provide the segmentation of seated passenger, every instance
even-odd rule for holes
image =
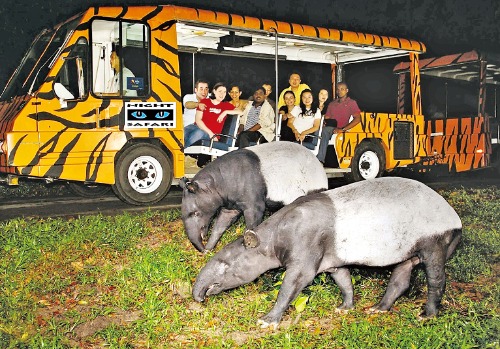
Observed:
[[[279,113],[281,116],[281,120],[280,141],[288,141],[292,142],[296,141],[294,133],[288,124],[288,120],[292,117],[292,110],[296,109],[294,113],[297,115],[300,113],[300,107],[295,104],[296,98],[294,92],[290,91],[286,91],[283,97],[284,101],[284,105],[279,109]]]
[[[234,109],[238,109],[242,111],[244,110],[248,103],[248,101],[243,99],[240,99],[242,92],[239,87],[238,85],[232,85],[229,92],[229,95],[231,99],[229,102],[231,104],[236,108]]]
[[[300,96],[300,110],[294,109],[291,111],[292,117],[287,121],[294,134],[296,142],[302,142],[308,135],[312,134],[318,130],[320,126],[321,117],[321,113],[318,107],[318,103],[314,99],[311,89],[305,89]]]
[[[207,81],[201,79],[196,81],[194,91],[194,93],[190,94],[186,94],[183,99],[184,112],[183,115],[183,125],[185,128],[195,123],[195,116],[198,105],[202,111],[205,107],[200,105],[200,100],[207,98],[209,90],[209,86]]]
[[[328,144],[333,134],[349,131],[348,130],[358,124],[361,120],[360,114],[361,112],[355,100],[348,97],[348,87],[346,83],[340,82],[337,86],[336,90],[337,94],[337,98],[329,104],[325,116],[325,124],[322,130],[320,147],[317,156],[318,160],[323,163],[325,162],[326,153]],[[350,122],[351,115],[353,119]]]
[[[240,123],[236,145],[240,148],[244,148],[249,146],[251,142],[257,142],[264,143],[272,141],[274,138],[275,122],[275,116],[274,111],[271,105],[265,98],[265,90],[263,87],[259,87],[253,94],[253,101],[250,101],[244,111]]]
[[[272,87],[270,84],[266,83],[265,82],[262,86],[265,90],[266,92],[265,97],[266,99],[270,104],[273,108],[273,110],[276,110],[276,103],[272,98],[271,100],[270,96],[272,92]]]
[[[195,124],[191,127],[185,127],[185,146],[186,148],[190,146],[194,143],[200,140],[209,140],[216,134],[220,134],[227,114],[237,114],[241,115],[243,112],[234,108],[234,106],[228,102],[223,101],[226,96],[226,86],[222,83],[216,83],[213,89],[214,99],[207,98],[200,101],[204,106],[203,112],[198,106],[195,117]]]
[[[310,89],[308,85],[306,84],[301,83],[301,78],[299,74],[297,73],[294,73],[290,74],[289,79],[290,86],[282,91],[280,94],[278,102],[278,108],[279,108],[284,105],[284,103],[283,98],[286,91],[290,91],[294,92],[295,96],[300,96],[302,92],[306,89]],[[299,103],[298,104],[296,100],[296,105],[300,104]]]
[[[322,115],[325,115],[328,105],[331,102],[327,99],[329,98],[329,94],[327,90],[325,89],[321,89],[318,94],[319,109],[320,109]]]

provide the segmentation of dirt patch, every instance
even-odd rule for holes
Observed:
[[[491,275],[486,276],[482,275],[478,277],[476,282],[472,283],[457,282],[453,281],[450,284],[451,288],[456,292],[464,295],[471,300],[478,302],[489,296],[489,293],[485,289],[484,285],[490,285],[494,284],[498,282],[498,277],[500,273],[500,263],[496,263],[492,265],[492,271]]]
[[[119,326],[126,326],[135,321],[139,320],[142,315],[142,311],[139,310],[135,311],[126,311],[120,310],[106,316],[98,316],[94,319],[81,324],[75,327],[73,331],[76,340],[80,340],[93,335],[97,332],[107,327],[112,324]]]

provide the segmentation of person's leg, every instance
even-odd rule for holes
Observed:
[[[195,125],[189,125],[184,129],[185,131],[185,147],[188,147],[194,143],[200,140],[204,139],[209,140],[210,138],[208,134]],[[186,134],[186,129],[188,129],[188,131]],[[195,126],[191,128],[190,127],[190,126]]]
[[[280,135],[280,140],[283,141],[287,141],[294,142],[296,141],[295,136],[291,128],[285,123],[283,124],[282,125]]]
[[[184,127],[184,143],[185,147],[187,147],[193,143],[188,143],[192,133],[194,132],[197,127],[195,124],[191,124]]]
[[[327,149],[328,144],[331,137],[332,136],[334,127],[328,126],[324,126],[322,130],[322,131],[319,150],[317,156],[318,160],[324,164],[325,160]]]
[[[242,131],[238,137],[238,139],[237,143],[239,148],[245,148],[249,146],[250,146],[250,142],[257,142],[259,139],[261,135],[258,131]]]

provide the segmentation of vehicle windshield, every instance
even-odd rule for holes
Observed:
[[[0,97],[0,100],[4,101],[16,96],[26,95],[29,92],[33,92],[38,90],[48,74],[52,63],[56,55],[61,47],[67,39],[69,34],[74,30],[80,21],[80,18],[76,18],[58,27],[48,30],[46,29],[41,32],[34,41],[18,67],[7,83]]]

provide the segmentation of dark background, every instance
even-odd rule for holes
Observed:
[[[10,0],[0,2],[0,37],[2,41],[0,52],[0,91],[16,67],[35,36],[43,28],[50,27],[91,6],[111,6],[172,4],[209,9],[245,15],[334,28],[414,39],[424,42],[428,52],[424,57],[461,52],[476,49],[500,53],[500,0],[380,0],[376,1],[334,0],[255,0],[251,1],[221,0],[195,0],[179,1],[132,0],[112,1],[108,0],[82,1],[56,0]],[[346,73],[352,96],[360,100],[366,109],[377,111],[389,104],[395,108],[396,78],[390,71],[398,60],[389,62],[347,66]],[[219,80],[242,85],[244,98],[250,95],[255,85],[265,81],[274,82],[274,63],[270,61],[259,62],[249,59],[231,59],[205,56],[197,61],[205,69],[204,75],[212,85]],[[301,63],[297,66],[287,62],[280,64],[279,88],[286,88],[288,72],[298,69],[306,83],[316,90],[329,85],[329,67],[324,65],[316,67]],[[191,76],[189,72],[184,72],[183,93],[189,92]],[[188,56],[180,59],[185,62],[192,58]]]

